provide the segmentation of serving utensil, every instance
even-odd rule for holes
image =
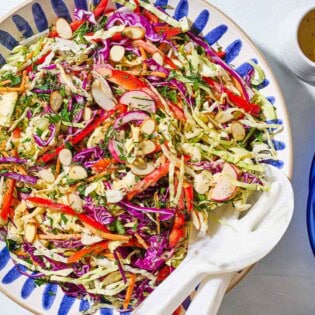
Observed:
[[[198,239],[190,245],[187,256],[181,264],[162,284],[158,286],[146,300],[135,310],[134,314],[141,315],[169,315],[174,311],[202,280],[209,276],[220,275],[217,279],[217,285],[210,284],[214,291],[210,295],[207,284],[199,293],[201,298],[197,298],[191,307],[190,314],[215,314],[223,298],[228,282],[228,274],[250,266],[264,257],[273,249],[280,240],[287,229],[292,218],[294,205],[292,185],[284,173],[272,167],[267,167],[267,181],[270,186],[269,190],[262,193],[258,200],[245,216],[239,217],[239,213],[230,207],[226,209],[220,218],[222,223],[213,234]],[[202,301],[200,308],[196,306]],[[201,308],[206,311],[201,313]],[[199,309],[193,313],[194,309]]]

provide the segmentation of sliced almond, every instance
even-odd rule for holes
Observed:
[[[30,243],[33,243],[36,237],[37,231],[37,226],[35,222],[31,221],[30,221],[26,223],[24,229],[24,236],[26,241]]]
[[[154,133],[156,126],[156,124],[154,120],[152,119],[147,119],[143,121],[140,127],[141,132],[147,135],[150,135]]]
[[[95,79],[92,85],[92,89],[91,90],[93,97],[95,101],[99,106],[105,110],[109,110],[114,108],[115,107],[117,102],[114,97],[110,87],[106,81],[101,81],[97,79]]]
[[[60,108],[61,109],[63,102],[63,98],[61,94],[57,91],[55,91],[51,94],[50,99],[50,106],[55,113],[59,112]]]
[[[162,53],[156,52],[152,55],[152,59],[156,61],[159,65],[163,65],[164,61],[164,57],[160,54]]]
[[[139,27],[126,27],[124,31],[123,32],[124,35],[129,38],[135,40],[143,39],[145,35],[145,30],[143,28]]]
[[[84,111],[83,116],[84,121],[89,121],[92,117],[92,111],[89,107],[85,107]]]
[[[156,150],[156,146],[154,142],[150,140],[147,140],[143,141],[140,145],[140,149],[143,155],[147,155],[152,153]]]
[[[74,180],[81,180],[87,178],[88,176],[86,169],[81,166],[76,165],[76,166],[71,167],[69,171],[69,179]]]
[[[83,204],[83,200],[76,194],[73,193],[68,196],[68,204],[74,209],[80,212],[82,211]]]
[[[215,119],[217,122],[222,124],[227,122],[235,118],[234,117],[231,113],[229,113],[221,111],[216,114]]]
[[[110,58],[113,62],[117,63],[121,61],[124,57],[125,53],[125,48],[123,46],[117,45],[113,45],[110,51]]]
[[[237,122],[233,122],[231,125],[231,130],[233,138],[237,141],[241,141],[245,138],[246,134],[246,131],[244,127],[241,123]]]
[[[71,39],[73,34],[70,24],[63,18],[58,18],[56,24],[56,31],[61,38],[67,39]]]
[[[155,168],[153,163],[147,163],[145,168],[138,168],[135,164],[131,165],[131,171],[134,175],[139,176],[144,176],[148,175],[153,172]]]
[[[120,190],[108,190],[104,193],[106,194],[106,198],[108,203],[117,203],[121,201],[124,197],[124,196]]]
[[[58,156],[61,164],[64,166],[70,166],[72,162],[72,152],[68,149],[64,149],[60,151]]]
[[[38,176],[43,180],[48,183],[53,183],[55,181],[55,177],[51,170],[52,169],[43,169],[38,172]]]

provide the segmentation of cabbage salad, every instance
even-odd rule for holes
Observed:
[[[145,297],[179,265],[186,255],[190,228],[194,227],[202,236],[208,231],[208,214],[221,205],[228,203],[240,211],[247,211],[251,206],[248,199],[253,191],[266,190],[263,161],[277,159],[272,140],[273,135],[281,130],[281,126],[274,123],[276,116],[273,105],[256,89],[264,81],[264,73],[260,67],[252,62],[253,69],[244,80],[233,68],[224,62],[225,52],[218,46],[212,47],[189,30],[188,18],[177,21],[167,14],[164,7],[155,7],[144,0],[116,1],[118,9],[106,0],[101,0],[97,6],[89,5],[89,11],[75,9],[73,22],[58,18],[48,32],[36,37],[32,42],[15,47],[0,71],[0,220],[1,234],[17,267],[26,266],[28,276],[34,278],[37,285],[51,282],[56,283],[70,296],[89,299],[92,304],[90,312],[101,307],[131,310],[141,303]]]

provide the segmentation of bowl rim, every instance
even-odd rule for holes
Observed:
[[[206,5],[205,6],[210,8],[214,10],[226,19],[229,23],[233,25],[238,34],[241,34],[242,36],[251,47],[252,49],[269,70],[269,76],[277,93],[279,97],[280,103],[283,104],[283,120],[286,127],[287,125],[287,134],[288,132],[287,145],[288,155],[289,157],[287,167],[288,173],[286,174],[290,180],[292,179],[294,162],[293,147],[292,134],[291,123],[289,117],[288,110],[285,99],[277,79],[276,78],[270,65],[264,56],[262,52],[258,48],[248,34],[236,22],[220,9],[216,6],[210,3],[206,0],[198,0]],[[256,264],[255,264],[241,271],[235,273],[232,279],[229,287],[227,293],[234,289],[254,268]],[[13,294],[6,290],[5,291],[1,285],[0,287],[0,292],[2,293],[17,304],[26,309],[32,313],[38,315],[43,315],[43,314],[34,309],[26,303],[21,302],[21,299],[16,298]],[[0,17],[0,24],[4,22],[6,19],[10,18],[13,14],[27,6],[36,0],[24,0],[22,3],[12,9],[6,14]]]
[[[306,220],[310,245],[314,256],[315,256],[315,208],[314,210],[315,197],[315,154],[314,154],[310,170],[309,177],[309,190],[307,202],[307,211]]]

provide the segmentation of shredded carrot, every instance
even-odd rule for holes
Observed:
[[[60,240],[77,239],[81,239],[82,235],[80,234],[61,234],[57,235],[53,234],[40,234],[38,235],[39,239],[44,240]]]
[[[104,251],[103,256],[111,260],[115,260],[115,258],[113,254],[109,252],[105,252]]]
[[[6,181],[6,190],[4,193],[3,197],[3,201],[0,214],[1,218],[5,221],[7,221],[10,215],[11,209],[11,205],[13,198],[13,194],[15,189],[15,185],[16,181],[14,179],[8,178]]]
[[[132,75],[139,76],[155,76],[163,78],[165,78],[167,77],[166,73],[157,71],[150,71],[136,70],[132,70],[130,71],[125,71],[128,73]]]
[[[98,253],[107,249],[108,247],[108,242],[106,241],[101,241],[101,242],[94,244],[88,247],[86,247],[76,252],[67,259],[67,263],[74,263],[78,261],[88,254],[97,253]]]
[[[116,234],[106,233],[89,225],[84,222],[82,222],[85,227],[89,229],[95,234],[104,239],[115,241],[124,241],[128,242],[130,240],[131,236],[126,235],[122,235]]]
[[[135,233],[135,237],[136,237],[139,243],[140,244],[146,249],[150,248],[149,247],[143,238],[137,233]]]
[[[9,80],[5,80],[1,82],[0,81],[0,85],[3,86],[11,83],[13,81]]]
[[[56,178],[60,173],[61,167],[61,163],[59,157],[57,158],[56,167]]]
[[[19,87],[0,87],[0,93],[11,92],[22,92],[21,88]]]
[[[22,81],[20,87],[0,87],[0,93],[9,92],[24,92],[25,88],[26,81],[27,77],[27,72],[25,71],[23,71]]]
[[[20,87],[23,92],[25,90],[25,86],[27,79],[27,71],[24,70],[23,73],[21,85]]]
[[[14,251],[14,252],[17,256],[21,256],[26,257],[28,256],[26,252],[25,254],[25,251],[24,251],[20,249],[21,250]]]
[[[108,175],[108,170],[107,170],[103,172],[95,175],[91,177],[87,178],[87,182],[90,182],[100,178],[106,175],[107,173]]]
[[[144,62],[147,58],[147,55],[143,47],[139,47],[139,50],[141,54],[142,59]],[[147,71],[148,67],[147,63],[143,62],[143,71]]]
[[[34,53],[33,51],[31,52],[27,55],[27,59],[31,59],[33,57]]]
[[[131,274],[128,288],[127,289],[126,295],[123,307],[124,310],[127,310],[133,293],[136,281],[136,276],[135,274]]]
[[[27,173],[24,167],[20,165],[16,165],[16,167],[17,171],[23,175],[27,175]]]

